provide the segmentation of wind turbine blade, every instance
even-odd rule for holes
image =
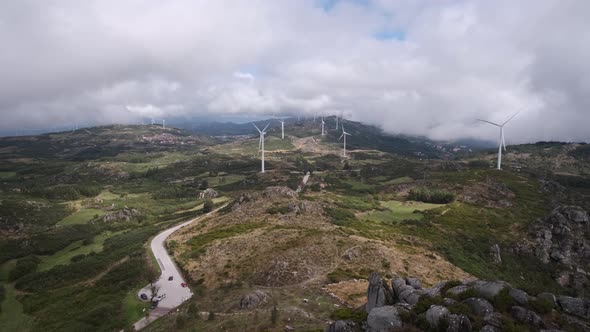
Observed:
[[[252,122],[253,126],[254,126],[260,134],[261,130],[255,125],[256,124]]]
[[[501,125],[504,126],[506,124],[516,116],[520,111],[517,112],[513,115],[506,121]]]
[[[338,140],[341,140],[343,138],[344,134],[345,133],[343,133]]]
[[[261,134],[259,138],[259,143],[258,152],[260,152],[262,143],[263,136]]]
[[[502,125],[497,124],[486,120],[478,119],[477,120],[479,121],[494,125],[500,127],[502,127]]]
[[[270,125],[270,121],[264,128],[262,131],[264,132],[269,126]]]
[[[504,149],[504,151],[507,151],[505,141],[504,133],[502,131],[502,142]]]

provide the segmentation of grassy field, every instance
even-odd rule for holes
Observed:
[[[403,220],[419,220],[423,218],[422,214],[418,213],[414,213],[414,211],[421,211],[428,210],[444,206],[444,204],[433,204],[420,202],[406,201],[408,202],[394,201],[386,201],[381,203],[382,208],[383,207],[387,209],[384,211],[377,211],[371,212],[363,217],[363,219],[384,223],[399,222]]]
[[[123,304],[127,319],[127,323],[131,325],[136,322],[144,316],[146,310],[148,310],[149,304],[141,301],[136,297],[140,289],[144,287],[142,285],[128,292],[123,300]]]
[[[3,180],[12,178],[16,176],[16,172],[9,172],[4,171],[0,172],[0,180]]]
[[[96,236],[91,244],[83,245],[82,241],[77,241],[69,245],[63,249],[50,256],[40,256],[41,262],[38,267],[38,271],[46,271],[58,265],[65,265],[70,264],[71,258],[77,255],[86,254],[93,252],[97,253],[102,251],[104,242],[106,239],[116,234],[108,231]]]
[[[414,181],[415,180],[407,176],[405,176],[403,177],[396,178],[380,183],[383,185],[392,185],[406,183],[410,183]]]
[[[0,331],[7,332],[23,332],[30,331],[32,324],[32,318],[24,313],[22,304],[17,299],[17,295],[13,285],[11,284],[5,284],[4,287],[6,291],[6,297],[2,305],[2,310],[0,313]]]
[[[63,226],[77,224],[82,224],[86,223],[97,216],[101,216],[105,214],[102,210],[94,209],[88,209],[84,208],[79,211],[63,219],[56,224],[59,226]]]

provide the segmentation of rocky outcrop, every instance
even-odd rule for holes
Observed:
[[[407,282],[409,279],[412,284],[421,288],[420,282],[413,279],[416,278],[408,278],[404,279],[402,278],[398,278],[392,281],[392,287],[394,294],[394,302],[398,302],[405,303],[411,305],[415,305],[423,294],[427,293],[423,290],[417,289]]]
[[[484,299],[478,298],[469,298],[465,300],[462,303],[467,305],[474,313],[475,314],[482,317],[494,311],[494,309],[491,303]]]
[[[448,327],[446,331],[449,332],[471,332],[472,330],[472,326],[471,322],[467,316],[460,314],[450,314],[447,318]]]
[[[501,264],[502,262],[500,250],[500,248],[498,244],[495,244],[490,247],[490,253],[491,261],[495,264]]]
[[[270,198],[281,197],[289,197],[293,198],[298,196],[298,194],[293,190],[285,186],[270,186],[272,187],[267,187],[263,192],[263,196]]]
[[[233,211],[235,211],[241,208],[241,206],[245,205],[247,203],[256,201],[259,197],[257,193],[242,193],[235,199],[231,205],[232,212]]]
[[[110,222],[125,221],[127,222],[131,220],[135,217],[142,215],[138,210],[131,208],[125,206],[123,209],[116,211],[110,211],[106,213],[102,216],[94,219],[91,221],[92,223],[101,222]]]
[[[378,273],[374,272],[369,275],[369,284],[367,292],[367,299],[366,310],[368,314],[375,308],[381,307],[385,305],[385,291],[382,280]]]
[[[575,298],[567,296],[557,296],[557,302],[560,308],[565,312],[572,315],[586,319],[590,319],[590,299]]]
[[[397,328],[402,328],[402,321],[399,315],[398,309],[393,306],[382,306],[371,310],[367,318],[368,332],[387,332]]]
[[[199,193],[198,198],[201,199],[210,199],[218,197],[218,192],[215,190],[211,188],[209,188]]]
[[[426,312],[425,317],[427,321],[431,327],[438,327],[440,321],[442,320],[446,320],[450,313],[448,309],[445,307],[441,305],[432,305]]]
[[[563,267],[555,274],[557,282],[563,286],[578,289],[587,288],[590,284],[590,272],[588,268],[590,264],[590,218],[588,212],[577,206],[559,206],[553,210],[549,216],[542,220],[538,220],[530,226],[530,233],[534,243],[526,245],[524,241],[514,246],[514,252],[523,255],[534,255],[544,263],[554,262]]]
[[[240,308],[243,309],[252,309],[257,307],[263,304],[267,303],[270,298],[269,294],[265,292],[260,290],[256,290],[255,292],[248,294],[245,295],[241,298],[240,303]]]
[[[325,332],[356,332],[361,331],[359,327],[356,323],[349,321],[342,320],[338,320],[331,323],[325,330]]]
[[[541,317],[533,311],[519,306],[513,306],[511,309],[511,314],[517,321],[531,325],[535,327],[541,327],[543,324]]]

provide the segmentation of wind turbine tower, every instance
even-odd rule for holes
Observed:
[[[335,130],[338,130],[338,117],[336,114],[335,119],[335,124],[336,122]]]
[[[346,158],[346,136],[351,136],[351,134],[347,133],[344,128],[344,126],[342,123],[342,134],[338,140],[343,139],[343,157]]]
[[[325,136],[325,131],[324,126],[325,128],[325,123],[322,115],[321,122],[321,135],[324,136]]]
[[[499,144],[497,162],[497,169],[501,171],[502,151],[502,147],[506,152],[506,147],[504,135],[504,131],[503,130],[505,125],[516,116],[519,112],[517,112],[506,121],[504,123],[500,124],[494,123],[486,120],[478,119],[476,120],[483,122],[496,126],[500,128],[500,133]]]
[[[165,129],[166,128],[165,125],[165,119],[163,119],[162,122],[162,128]]]
[[[265,173],[265,158],[264,141],[264,137],[266,133],[266,131],[265,131],[268,127],[270,123],[265,126],[263,130],[261,130],[253,123],[252,123],[259,133],[260,136],[259,141],[259,151],[261,151],[261,173]]]
[[[281,136],[284,141],[284,125],[285,121],[283,120],[278,120],[281,124],[282,136]]]

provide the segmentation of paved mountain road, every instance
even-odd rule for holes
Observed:
[[[143,318],[133,325],[136,330],[140,330],[154,320],[166,314],[194,295],[188,287],[182,287],[181,284],[186,282],[183,277],[180,271],[169,254],[165,245],[165,241],[171,234],[184,227],[196,221],[210,216],[228,204],[226,204],[206,214],[193,219],[168,229],[160,233],[153,238],[150,245],[152,251],[157,261],[162,273],[155,286],[159,288],[158,295],[162,296],[165,295],[163,299],[159,301],[157,308],[150,311],[149,316]],[[144,292],[150,298],[151,292],[149,284],[138,292],[138,296]],[[171,275],[174,280],[168,280]]]

